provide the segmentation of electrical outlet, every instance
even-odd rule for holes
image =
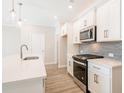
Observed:
[[[108,53],[109,58],[110,57],[114,57],[114,54],[112,53]]]

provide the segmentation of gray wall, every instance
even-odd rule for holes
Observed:
[[[105,57],[109,57],[108,54],[109,53],[113,53],[114,55],[114,59],[120,60],[121,62],[122,58],[122,42],[120,41],[116,42],[106,42],[98,43],[94,42],[82,43],[80,46],[80,52],[83,53],[88,53],[92,54],[103,55]]]

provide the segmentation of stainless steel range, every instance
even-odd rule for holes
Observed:
[[[86,93],[90,93],[88,90],[88,63],[87,59],[92,59],[103,58],[105,57],[97,55],[89,54],[79,54],[81,55],[76,55],[72,56],[73,60],[74,64],[73,62],[74,65],[73,66],[74,80],[77,85],[79,85],[80,88]]]

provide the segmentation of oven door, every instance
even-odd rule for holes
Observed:
[[[87,68],[86,64],[79,62],[74,60],[74,66],[73,64],[74,68],[74,77],[76,78],[85,85],[87,84],[87,70],[86,66]]]

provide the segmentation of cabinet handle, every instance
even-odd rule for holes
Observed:
[[[104,38],[108,38],[108,30],[104,30]]]
[[[110,31],[106,30],[106,35],[107,39],[109,36],[108,32]]]
[[[94,82],[96,82],[96,74],[94,74]]]
[[[70,61],[69,62],[69,66],[71,66]]]
[[[96,83],[98,84],[99,83],[98,80],[98,75],[96,73]]]
[[[106,38],[106,30],[104,30],[104,38]]]
[[[87,26],[87,20],[84,20],[84,26]]]

